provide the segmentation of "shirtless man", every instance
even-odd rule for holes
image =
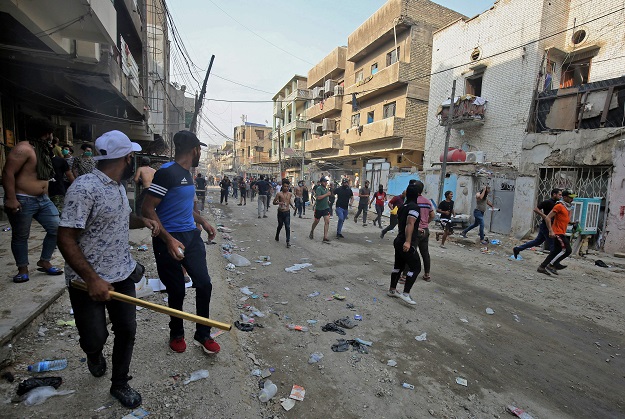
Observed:
[[[133,179],[136,186],[141,186],[141,192],[137,199],[135,206],[136,210],[135,213],[139,213],[141,210],[142,204],[148,190],[152,183],[156,170],[149,166],[151,162],[148,157],[142,157],[141,163],[141,167],[137,170]]]
[[[55,249],[57,241],[57,233],[59,221],[59,212],[47,195],[49,179],[53,177],[54,171],[50,156],[50,146],[54,125],[48,120],[36,118],[30,121],[27,131],[31,140],[19,142],[8,155],[2,176],[2,181],[5,193],[4,207],[9,219],[12,229],[11,247],[18,269],[18,274],[13,277],[13,282],[22,283],[29,280],[28,240],[33,217],[39,222],[46,232],[42,247],[40,259],[37,263],[38,270],[51,275],[61,275],[63,271],[51,265],[50,260]]]
[[[294,192],[295,206],[294,217],[298,212],[299,214],[299,218],[302,218],[302,210],[304,205],[303,198],[303,183],[301,180],[298,185],[294,188],[293,192]]]
[[[293,198],[293,194],[289,191],[290,183],[288,179],[284,178],[282,181],[281,190],[276,195],[273,202],[274,205],[278,205],[277,217],[278,221],[278,225],[275,237],[275,241],[279,241],[279,235],[283,226],[285,227],[286,235],[286,247],[290,249],[290,208],[296,209],[292,202]]]

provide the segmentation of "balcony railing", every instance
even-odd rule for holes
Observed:
[[[287,105],[285,104],[294,100],[299,99],[311,100],[312,98],[312,94],[311,90],[305,89],[297,89],[290,94],[284,99],[283,103],[283,107]]]
[[[288,132],[292,130],[306,130],[310,128],[310,123],[309,121],[296,119],[284,125],[282,129],[282,132]]]
[[[400,61],[380,70],[376,73],[367,77],[361,81],[355,83],[349,86],[345,90],[345,95],[349,95],[359,92],[358,98],[359,100],[391,90],[398,86],[407,84],[409,79],[409,70],[410,64],[405,62]]]
[[[344,144],[347,145],[359,144],[367,142],[377,141],[391,138],[395,138],[403,136],[403,126],[405,118],[391,117],[362,126],[354,127],[347,129],[344,138]]]
[[[326,116],[337,111],[341,111],[343,103],[343,95],[336,96],[332,96],[328,98],[323,102],[320,102],[315,105],[306,109],[306,117],[310,120]]]
[[[456,97],[453,114],[450,119],[451,100],[448,100],[442,104],[437,115],[439,119],[439,124],[446,127],[451,121],[453,128],[465,128],[484,125],[485,119],[486,101],[484,98],[471,95],[467,95],[460,97]]]
[[[343,146],[343,142],[340,138],[340,135],[335,133],[330,133],[319,137],[315,137],[307,141],[306,142],[306,151],[311,152],[333,149],[341,149]]]

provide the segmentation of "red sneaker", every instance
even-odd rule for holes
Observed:
[[[208,354],[215,354],[219,352],[220,350],[220,345],[214,340],[210,338],[207,338],[202,341],[200,341],[196,339],[194,340],[194,344],[198,346],[201,346],[204,351]]]
[[[170,340],[169,344],[170,348],[175,352],[180,353],[186,352],[185,351],[187,347],[184,337],[177,337],[179,338],[174,338]]]

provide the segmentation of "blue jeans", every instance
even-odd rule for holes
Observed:
[[[484,240],[484,214],[481,210],[475,209],[473,214],[474,216],[474,223],[470,226],[463,230],[462,233],[464,236],[469,231],[478,226],[480,227],[479,232],[480,240]]]
[[[17,199],[21,205],[21,210],[16,213],[8,213],[8,218],[12,229],[11,248],[17,267],[26,267],[29,265],[28,254],[28,239],[30,235],[30,230],[33,218],[45,229],[46,235],[43,241],[40,259],[44,261],[50,261],[57,243],[57,233],[59,222],[59,212],[47,195],[43,195],[36,197],[17,195]]]
[[[348,209],[342,208],[337,206],[336,209],[336,213],[338,217],[337,231],[337,235],[341,234],[343,225],[345,220],[348,216]]]
[[[296,209],[294,213],[294,215],[298,214],[300,218],[302,216],[302,212],[304,205],[302,198],[296,197],[295,200],[295,205]]]
[[[518,250],[521,251],[536,246],[540,246],[545,241],[547,249],[551,251],[553,244],[553,239],[549,237],[548,230],[544,222],[540,223],[538,235],[535,239],[517,247]]]

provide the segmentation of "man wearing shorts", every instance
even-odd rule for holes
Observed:
[[[314,230],[322,217],[324,220],[324,233],[323,242],[329,242],[328,234],[330,214],[329,197],[331,193],[327,187],[328,179],[324,177],[320,179],[320,180],[314,191],[316,203],[314,214],[314,219],[309,236],[310,240],[314,238]]]

